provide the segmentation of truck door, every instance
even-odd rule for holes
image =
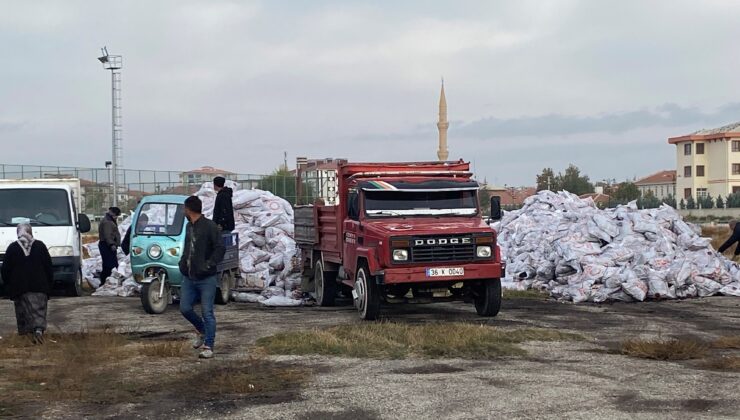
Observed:
[[[356,270],[357,246],[362,245],[363,239],[362,233],[360,230],[360,205],[359,194],[356,189],[350,189],[347,201],[344,205],[347,206],[347,217],[343,222],[343,241],[342,245],[343,265],[351,278],[354,278],[354,274]]]

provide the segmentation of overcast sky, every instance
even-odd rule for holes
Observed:
[[[740,120],[740,1],[428,1],[199,1],[0,1],[0,163],[14,163],[98,167],[110,158],[110,76],[95,59],[105,44],[111,53],[124,55],[123,83],[124,163],[127,168],[184,170],[208,164],[241,173],[268,173],[282,163],[284,150],[292,167],[296,156],[339,157],[367,161],[436,159],[437,135],[436,124],[440,77],[444,75],[450,119],[449,139],[450,157],[474,161],[478,177],[500,185],[533,185],[536,173],[548,165],[558,172],[573,162],[594,180],[613,178],[621,180],[675,167],[675,146],[667,145],[667,138]]]

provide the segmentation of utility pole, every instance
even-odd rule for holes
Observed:
[[[122,170],[123,160],[122,137],[121,95],[121,79],[122,59],[122,55],[110,55],[107,50],[107,46],[101,49],[103,55],[97,58],[103,65],[104,69],[111,71],[112,123],[112,152],[111,167],[112,177],[111,181],[113,193],[113,206],[118,206],[118,184],[120,180],[120,173]]]

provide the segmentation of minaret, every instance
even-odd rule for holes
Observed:
[[[449,155],[447,145],[447,131],[450,123],[447,120],[447,107],[444,89],[444,80],[442,80],[439,107],[439,119],[437,125],[439,132],[439,148],[437,152],[438,160],[441,161],[447,161]]]

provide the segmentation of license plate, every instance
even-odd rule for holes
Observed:
[[[456,276],[464,276],[464,268],[460,267],[448,267],[446,268],[427,268],[426,273],[427,277],[435,277]]]

